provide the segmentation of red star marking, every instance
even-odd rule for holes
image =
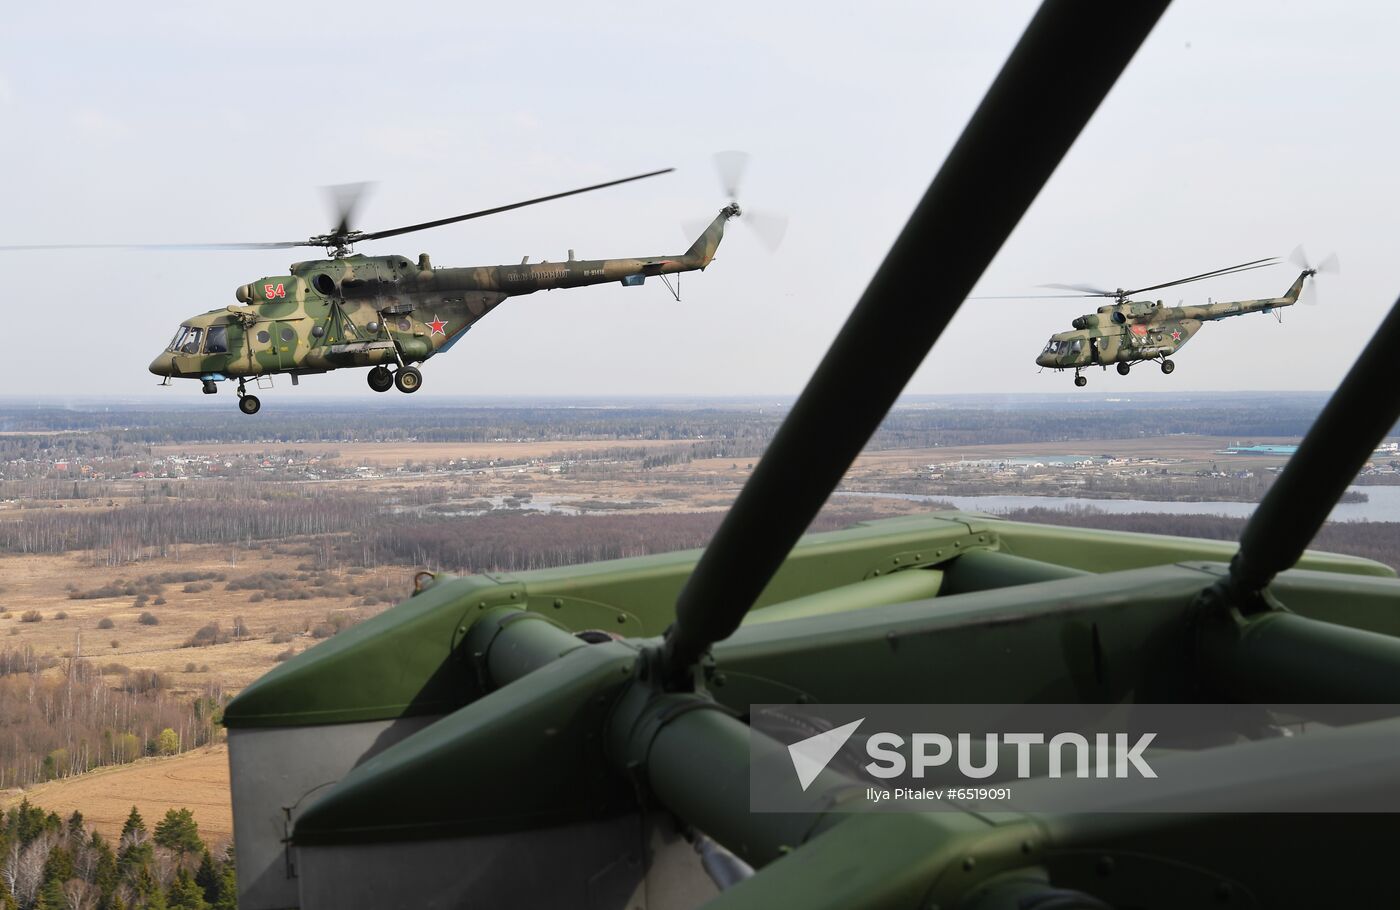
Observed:
[[[445,335],[445,328],[448,323],[441,320],[435,315],[434,320],[428,324],[431,331],[431,335]]]
[[[1182,333],[1178,330],[1171,331],[1171,336],[1174,341],[1180,341]]]

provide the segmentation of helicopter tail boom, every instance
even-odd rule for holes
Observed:
[[[1192,306],[1182,307],[1184,316],[1209,321],[1255,312],[1265,312],[1293,305],[1298,302],[1307,279],[1314,275],[1314,270],[1304,269],[1286,292],[1281,297],[1236,301],[1222,301],[1200,306]]]

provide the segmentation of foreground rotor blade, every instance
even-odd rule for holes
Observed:
[[[675,168],[666,168],[629,177],[531,199],[515,203],[477,211],[457,216],[391,229],[357,235],[354,239],[358,241],[380,239],[450,224],[485,216],[626,183],[672,172]]]
[[[1117,292],[1083,284],[1053,284],[1042,284],[1037,287],[1052,289],[1079,291],[1082,294],[1077,296],[1093,296],[1116,297]]]
[[[1065,0],[1046,0],[1030,24],[710,543],[679,596],[676,621],[665,638],[662,670],[670,686],[685,688],[691,668],[713,642],[731,635],[882,419],[965,298],[1167,6],[1167,0],[1101,5]]]
[[[1244,263],[1156,285],[1126,291],[1124,295],[1131,295],[1206,279],[1244,271],[1272,266],[1279,263],[1278,257],[1268,257],[1263,259]]]
[[[1395,350],[1400,346],[1400,300],[1397,300],[1274,484],[1270,487],[1241,534],[1240,549],[1232,561],[1227,588],[1237,599],[1261,590],[1276,574],[1294,565],[1364,463],[1400,418],[1400,395],[1376,392],[1393,387]]]
[[[314,245],[304,241],[288,241],[282,242],[244,243],[148,244],[119,243],[115,244],[46,244],[0,245],[0,251],[34,251],[71,249],[76,250],[139,250],[184,251],[243,250],[263,250],[286,249]]]

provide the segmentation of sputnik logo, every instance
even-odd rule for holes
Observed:
[[[805,791],[841,749],[865,719],[865,717],[844,725],[831,729],[788,746],[788,750],[803,791]]]

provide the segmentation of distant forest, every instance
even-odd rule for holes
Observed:
[[[226,412],[179,407],[116,407],[84,410],[37,406],[0,406],[0,432],[92,434],[63,442],[91,452],[114,454],[124,445],[257,441],[273,443],[379,441],[472,442],[503,440],[640,439],[721,440],[743,443],[735,455],[760,453],[786,413],[785,408],[681,407],[502,407],[419,405],[411,409],[364,403],[299,402],[266,411],[255,420],[232,420]],[[1283,396],[1156,397],[1110,402],[1098,400],[1015,403],[993,407],[977,402],[898,407],[885,419],[869,447],[880,449],[942,445],[1035,442],[1164,436],[1174,434],[1222,435],[1242,438],[1302,436],[1325,401],[1322,395]],[[23,445],[32,457],[57,444],[52,437],[6,439],[11,451]]]

